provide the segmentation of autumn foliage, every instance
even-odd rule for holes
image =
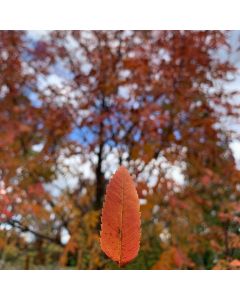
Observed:
[[[101,214],[107,185],[120,165],[126,167],[136,185],[140,203],[141,219],[141,241],[138,256],[122,269],[239,269],[240,253],[240,172],[231,145],[239,142],[239,88],[232,85],[237,75],[237,64],[239,60],[238,45],[232,49],[231,36],[238,32],[206,31],[120,31],[54,31],[46,32],[0,31],[0,228],[0,268],[27,269],[69,268],[74,269],[115,269],[119,267],[106,256],[101,249],[104,245],[104,232],[110,234],[110,228],[104,229],[104,219],[120,212],[119,207],[112,207],[117,199],[109,187],[103,212],[102,245],[100,241]],[[139,225],[136,196],[132,190],[133,210],[126,223],[130,231],[126,241],[126,262],[138,253]],[[115,224],[113,244],[119,246],[119,224]],[[105,252],[122,265],[119,256],[105,248]]]
[[[132,179],[127,170],[124,166],[121,166],[114,175],[107,187],[105,199],[102,213],[101,236],[101,240],[100,242],[102,250],[114,261],[116,261],[119,265],[121,267],[127,264],[137,256],[139,250],[140,238],[140,208],[138,196]]]

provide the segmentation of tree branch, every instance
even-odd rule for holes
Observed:
[[[49,241],[50,242],[54,243],[62,247],[64,246],[58,238],[50,237],[41,233],[38,232],[32,229],[27,226],[20,223],[19,221],[15,220],[8,220],[6,223],[10,225],[15,228],[19,229],[23,232],[28,232],[33,234],[34,235],[38,238]]]

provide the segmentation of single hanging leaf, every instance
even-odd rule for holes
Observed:
[[[103,251],[106,255],[119,264],[119,266],[124,266],[136,257],[138,253],[141,233],[140,230],[140,205],[136,189],[133,180],[128,171],[124,166],[121,166],[113,176],[108,185],[106,191],[105,200],[102,211],[102,219],[100,244]]]

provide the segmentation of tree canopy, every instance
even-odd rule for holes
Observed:
[[[142,233],[139,256],[125,269],[234,269],[240,266],[240,174],[229,143],[239,139],[239,133],[230,125],[239,123],[239,109],[238,92],[225,87],[237,77],[237,68],[230,58],[233,51],[229,42],[229,32],[219,31],[51,31],[38,36],[37,32],[13,31],[0,31],[0,245],[0,268],[26,268],[118,269],[117,265],[109,261],[100,248],[99,239],[100,217],[106,186],[111,176],[121,164],[126,166],[134,179],[140,200],[142,220]]]

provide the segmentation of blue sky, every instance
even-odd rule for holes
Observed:
[[[239,41],[240,31],[229,31],[229,41],[235,52],[234,54],[231,54],[230,59],[239,69],[238,74],[233,82],[225,84],[225,89],[230,90],[240,90],[240,52],[236,50],[238,50],[240,44]],[[73,140],[77,140],[79,143],[84,144],[91,143],[94,139],[94,135],[91,130],[91,129],[86,126],[80,129],[75,128],[69,136],[69,138]],[[240,168],[240,141],[236,139],[231,142],[230,146],[232,150],[237,163]],[[49,32],[45,31],[28,31],[28,37],[33,40],[33,42],[37,41],[40,38],[47,38]],[[59,77],[55,75],[59,75],[61,72],[61,77],[62,75],[63,71],[60,65],[58,66],[56,65],[54,72],[57,74],[49,77],[49,82],[58,84]],[[41,105],[37,95],[26,89],[26,93],[30,96],[30,98],[35,106],[39,106]],[[226,126],[240,133],[240,128],[239,124],[231,123]],[[128,91],[123,88],[119,90],[120,95],[124,97]],[[222,59],[226,59],[226,53],[220,50],[219,55]],[[179,132],[175,131],[174,133],[177,138],[181,138]],[[64,77],[71,80],[71,74],[65,74]],[[234,101],[239,101],[237,97],[235,97]]]

